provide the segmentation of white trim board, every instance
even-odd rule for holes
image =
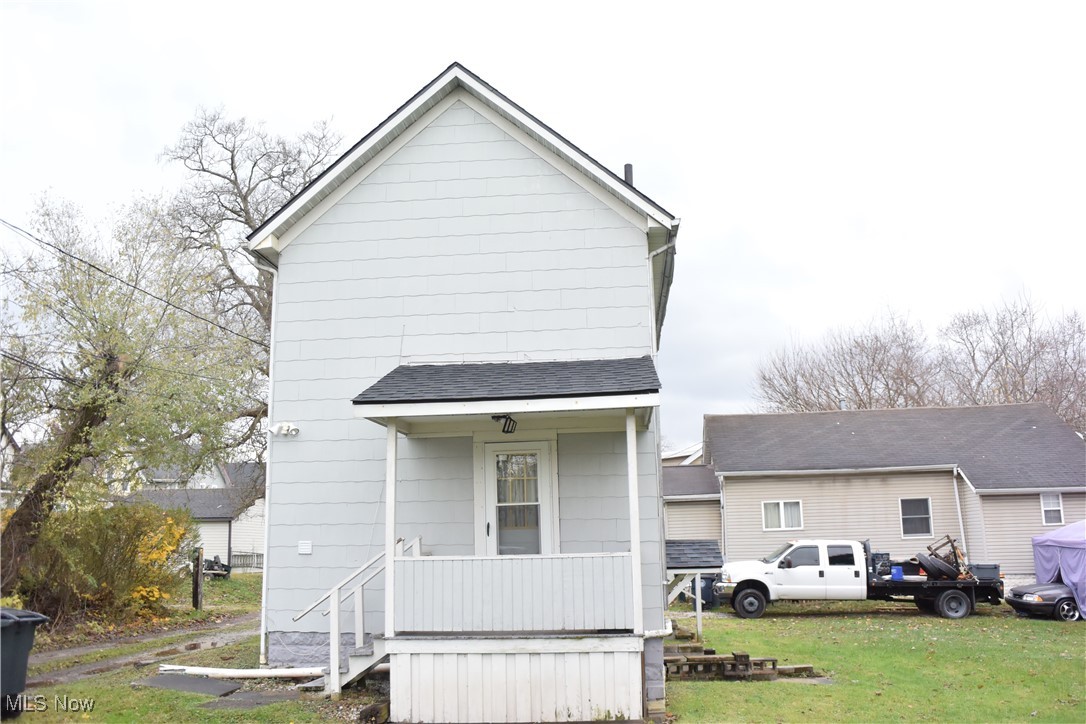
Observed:
[[[482,653],[487,654],[628,652],[639,653],[644,650],[643,636],[639,634],[602,637],[578,635],[565,636],[517,637],[486,637],[466,635],[461,637],[433,637],[398,636],[385,639],[385,652],[390,654]]]
[[[571,412],[589,410],[623,410],[631,408],[654,408],[660,404],[660,393],[590,396],[581,397],[468,401],[375,404],[354,404],[354,417],[368,419],[380,425],[387,425],[387,419],[467,415],[489,415],[537,412]]]

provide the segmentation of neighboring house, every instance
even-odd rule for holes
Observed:
[[[165,486],[149,485],[127,497],[128,501],[148,502],[165,509],[183,508],[189,511],[198,524],[200,541],[206,558],[219,557],[221,561],[237,567],[239,571],[261,568],[264,551],[264,465],[259,463],[225,463],[215,467],[215,477],[222,485],[202,487],[179,487],[177,481],[171,479]],[[204,475],[201,480],[209,479],[211,475]]]
[[[971,563],[1001,563],[1003,574],[1033,575],[1032,536],[1086,517],[1086,442],[1042,403],[975,407],[840,411],[786,414],[704,416],[704,438],[710,463],[721,478],[725,555],[730,561],[761,557],[785,540],[797,538],[870,538],[875,548],[903,558],[917,554],[947,533],[960,540]]]
[[[657,713],[663,706],[664,549],[659,478],[659,383],[653,363],[670,288],[678,219],[601,165],[478,77],[456,63],[429,83],[249,237],[259,265],[276,273],[270,403],[268,560],[262,624],[268,664],[336,664],[326,684],[333,693],[387,656],[391,669],[391,718],[396,721],[538,721],[644,717],[643,697]]]
[[[702,464],[702,454],[703,446],[700,442],[681,449],[672,451],[665,451],[662,455],[662,465],[665,467],[685,465],[698,465]]]
[[[662,487],[665,515],[665,532],[667,540],[715,540],[723,549],[723,533],[720,488],[720,481],[711,467],[702,465],[680,465],[676,466],[664,466],[662,470]]]

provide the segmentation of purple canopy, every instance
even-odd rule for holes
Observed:
[[[1041,583],[1053,582],[1058,577],[1072,590],[1080,610],[1086,611],[1086,519],[1032,538],[1037,580]]]

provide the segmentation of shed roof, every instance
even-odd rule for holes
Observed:
[[[351,400],[355,404],[382,404],[522,399],[561,398],[635,394],[660,391],[660,383],[652,360],[648,356],[636,358],[517,363],[483,363],[432,365],[400,365]]]
[[[680,496],[705,495],[719,495],[720,491],[719,481],[711,467],[703,465],[687,465],[683,466],[662,466],[662,490],[664,498]]]
[[[666,568],[670,571],[678,571],[687,570],[691,571],[720,569],[723,565],[723,558],[718,541],[710,539],[704,540],[665,540],[666,552]]]
[[[723,473],[833,470],[957,465],[977,490],[1000,490],[1086,487],[1086,443],[1071,427],[1042,403],[966,407],[839,411],[781,414],[705,415],[705,435],[713,467]]]

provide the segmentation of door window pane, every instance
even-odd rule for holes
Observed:
[[[524,555],[541,553],[539,518],[539,505],[507,505],[498,507],[498,555]]]
[[[836,565],[847,566],[851,566],[855,565],[855,558],[852,546],[844,546],[828,545],[829,564],[832,566]]]
[[[538,453],[511,453],[495,455],[497,482],[497,546],[499,555],[524,555],[541,553],[540,509],[538,470]]]
[[[792,567],[807,566],[815,566],[819,565],[819,554],[817,546],[801,546],[794,549],[787,555],[787,559],[791,560]]]

